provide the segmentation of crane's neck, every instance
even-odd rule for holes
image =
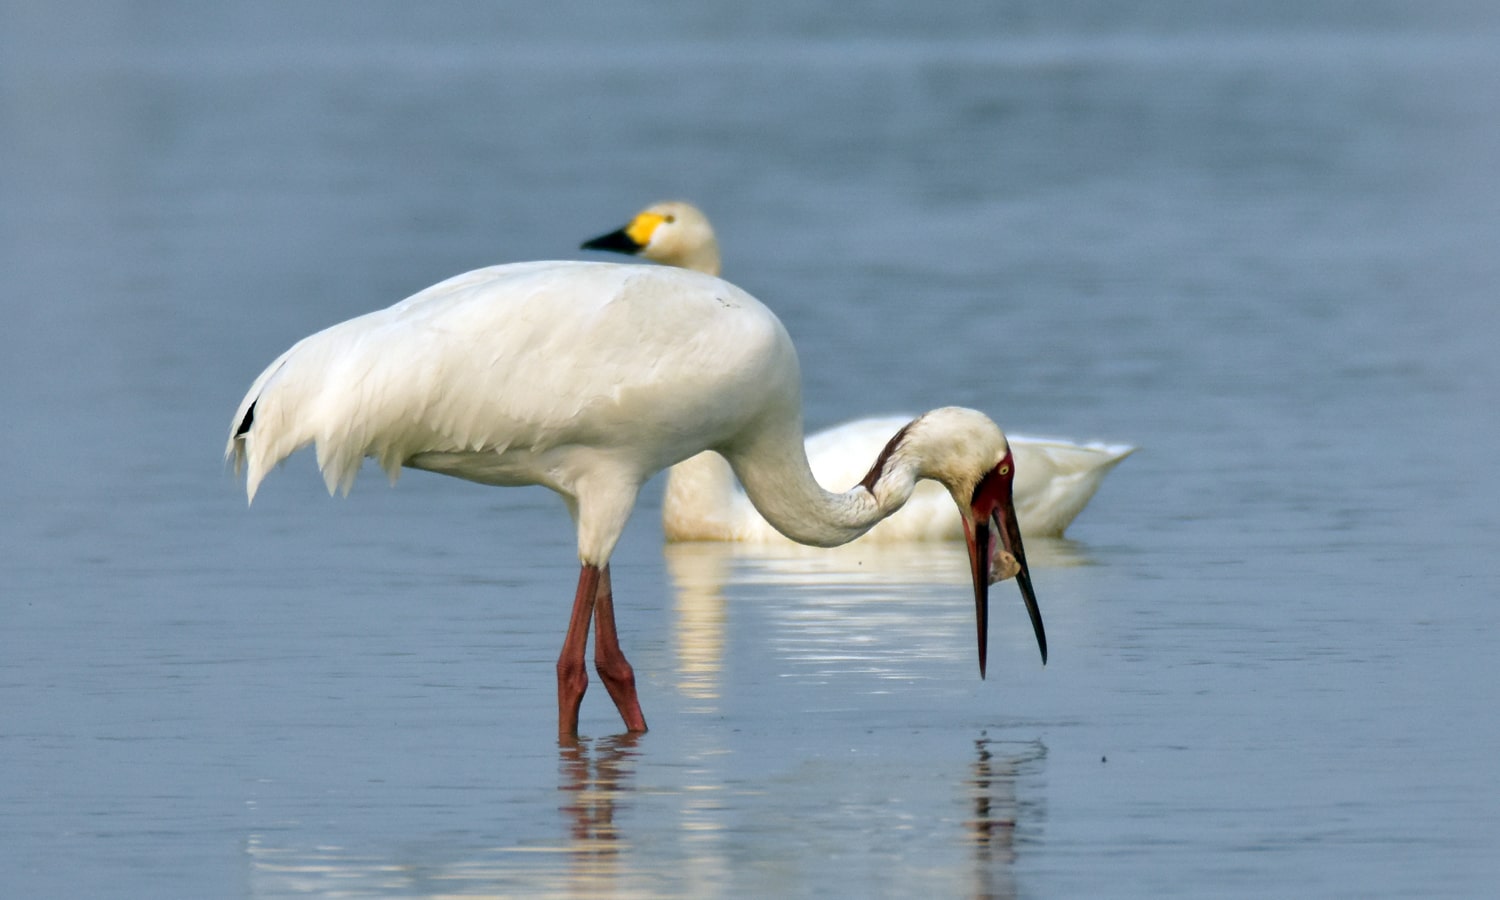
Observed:
[[[748,447],[724,451],[753,505],[772,526],[789,538],[803,544],[826,547],[837,546],[853,541],[906,503],[914,488],[920,472],[919,461],[903,450],[905,429],[891,440],[864,481],[841,494],[827,491],[817,483],[807,460],[800,419],[782,427],[762,429]]]

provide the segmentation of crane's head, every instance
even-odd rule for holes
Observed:
[[[715,234],[706,216],[691,204],[680,201],[670,201],[655,204],[638,213],[622,228],[584,242],[580,249],[604,250],[637,256],[660,263],[694,270],[717,276],[720,272],[720,258]]]
[[[1016,579],[1033,626],[1043,663],[1047,660],[1047,646],[1043,622],[1030,578],[1012,496],[1012,488],[1015,471],[1013,456],[1007,446],[1004,456],[980,478],[969,501],[960,505],[972,569],[975,590],[980,672],[983,678],[986,659],[988,603],[988,585],[1011,577]]]
[[[909,425],[909,441],[917,452],[921,475],[942,482],[959,507],[969,552],[975,595],[980,673],[984,675],[987,655],[988,585],[1015,577],[1034,629],[1043,662],[1048,658],[1045,631],[1029,573],[1012,494],[1015,471],[1014,459],[1004,433],[986,416],[974,410],[952,407],[930,412]]]

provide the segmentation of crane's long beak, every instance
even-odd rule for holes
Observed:
[[[1008,496],[1003,506],[997,510],[997,515],[1002,545],[1014,558],[1019,567],[1015,576],[1031,621],[1043,664],[1047,661],[1048,654],[1046,637],[1042,617],[1029,574],[1017,518],[1013,504]]]
[[[999,580],[1014,574],[1033,626],[1043,663],[1047,661],[1047,646],[1043,623],[1031,581],[1012,499],[1011,486],[1012,481],[1011,460],[1008,456],[976,489],[970,515],[965,517],[965,528],[975,592],[977,635],[980,672],[984,678],[987,657],[988,589],[992,580]],[[996,571],[996,549],[1001,549],[1014,560],[1004,560],[1004,571]]]
[[[987,653],[988,609],[988,590],[990,578],[991,536],[989,518],[971,522],[966,518],[964,523],[975,593],[979,669],[982,680],[985,676]]]

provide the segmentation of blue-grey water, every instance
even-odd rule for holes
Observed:
[[[9,897],[1484,896],[1500,882],[1500,413],[1500,18],[1483,3],[861,3],[579,3],[550,4],[0,3],[0,542],[0,894]],[[1013,586],[997,585],[988,680],[977,678],[962,548],[939,546],[795,553],[661,544],[658,486],[649,489],[613,562],[620,623],[652,731],[629,739],[598,683],[585,701],[578,747],[556,744],[553,670],[577,573],[571,531],[556,497],[408,473],[394,490],[371,468],[347,500],[329,500],[307,452],[270,478],[252,509],[219,458],[235,404],[261,368],[298,337],[481,264],[564,256],[650,201],[694,199],[719,226],[727,275],[780,311],[802,352],[809,424],[958,402],[1019,430],[1138,444],[1063,540],[1030,547],[1053,653],[1043,668]]]

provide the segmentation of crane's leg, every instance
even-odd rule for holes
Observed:
[[[615,624],[610,571],[606,563],[599,578],[595,599],[595,667],[616,705],[629,732],[646,732],[647,726],[638,700],[633,669],[620,648]]]
[[[558,684],[559,734],[564,737],[576,735],[580,704],[587,688],[586,651],[589,628],[595,605],[595,596],[599,586],[601,573],[598,567],[584,564],[581,570],[568,630],[556,667]]]

